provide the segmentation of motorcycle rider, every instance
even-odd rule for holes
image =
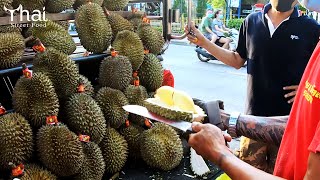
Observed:
[[[217,10],[214,14],[214,18],[212,24],[212,30],[218,37],[218,41],[223,44],[222,48],[229,49],[229,44],[231,41],[231,39],[226,37],[225,34],[225,33],[229,34],[231,31],[230,29],[226,28],[222,21],[223,19],[223,14],[222,10]]]
[[[213,16],[213,11],[209,9],[208,9],[206,13],[206,15],[202,20],[199,28],[200,30],[207,39],[208,39],[213,43],[215,43],[218,38],[218,36],[213,32],[211,28],[212,28],[212,23],[213,19],[212,19],[214,15]]]

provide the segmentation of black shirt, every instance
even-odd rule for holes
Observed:
[[[319,40],[320,32],[320,26],[316,21],[306,16],[298,16],[298,8],[295,8],[289,19],[281,24],[270,38],[269,26],[265,15],[271,8],[271,4],[267,4],[263,12],[253,13],[249,15],[241,26],[237,51],[243,59],[247,60],[248,85],[247,96],[247,102],[246,113],[258,116],[270,116],[289,115],[292,105],[286,102],[290,99],[283,97],[287,92],[283,90],[283,86],[298,85],[302,77],[302,75],[311,55]]]

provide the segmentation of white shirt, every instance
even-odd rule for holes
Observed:
[[[274,33],[281,24],[286,21],[289,20],[290,17],[289,17],[285,19],[276,27],[274,26],[270,18],[266,12],[265,16],[268,22],[269,31],[270,33],[270,37],[272,37]]]

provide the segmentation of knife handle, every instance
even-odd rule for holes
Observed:
[[[187,129],[186,132],[185,131],[182,135],[183,138],[187,140],[188,143],[189,139],[190,134],[196,133],[192,130],[192,127],[191,127]]]

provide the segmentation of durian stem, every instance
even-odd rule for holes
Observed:
[[[31,36],[27,37],[24,41],[26,45],[29,41],[32,41],[36,39],[34,36]]]
[[[118,178],[119,176],[119,172],[115,173],[110,179],[110,180],[114,180]]]

